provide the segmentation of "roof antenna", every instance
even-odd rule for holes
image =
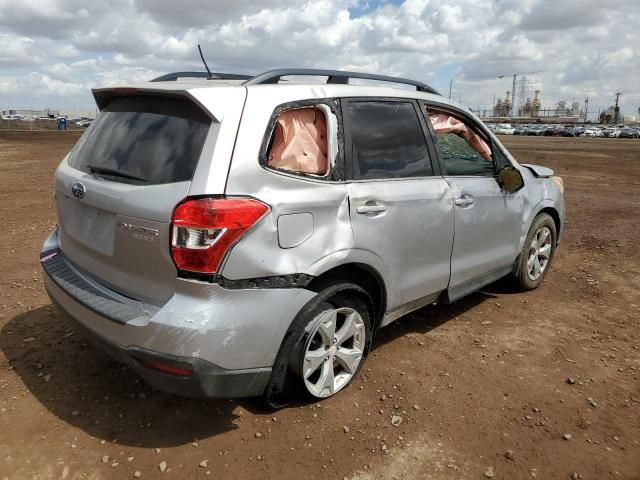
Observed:
[[[198,48],[200,56],[205,67],[207,71],[208,75],[207,79],[210,80],[219,77],[215,77],[210,70],[204,58],[200,44],[198,44]]]

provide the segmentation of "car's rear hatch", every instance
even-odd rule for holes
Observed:
[[[173,210],[180,201],[189,195],[195,175],[211,175],[211,163],[220,128],[220,117],[207,111],[188,94],[114,90],[110,98],[102,91],[96,97],[103,110],[56,172],[56,200],[58,213],[60,249],[69,261],[100,284],[130,298],[153,304],[163,304],[175,291],[176,271],[170,252],[170,223]],[[227,170],[222,167],[218,174],[226,177]],[[223,193],[224,181],[220,190],[207,193]]]

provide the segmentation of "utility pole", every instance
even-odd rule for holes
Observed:
[[[449,93],[448,98],[451,99],[452,87],[453,78],[451,78],[450,81],[449,89]]]
[[[621,94],[622,96],[622,92],[618,92],[614,95],[616,95],[615,105],[614,114],[614,122],[616,125],[619,121],[619,98]]]
[[[588,107],[589,99],[590,98],[586,97],[584,103],[585,107],[584,108],[584,122],[586,123],[588,120]]]
[[[515,117],[515,111],[516,107],[515,96],[516,80],[517,74],[514,74],[513,77],[512,97],[512,112],[511,116],[514,117]]]

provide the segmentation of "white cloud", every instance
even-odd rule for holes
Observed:
[[[169,71],[202,69],[195,45],[201,43],[212,70],[246,73],[287,66],[351,69],[411,77],[432,83],[443,92],[448,89],[449,78],[454,76],[454,97],[471,106],[483,105],[488,109],[494,92],[500,95],[511,86],[512,72],[545,71],[529,78],[541,87],[544,105],[590,95],[591,105],[608,106],[615,91],[623,91],[622,103],[624,112],[635,112],[640,102],[636,79],[640,77],[640,60],[636,49],[640,39],[640,4],[635,0],[460,0],[454,3],[431,0],[406,0],[403,4],[358,0],[255,0],[251,2],[195,0],[176,2],[145,0],[95,0],[90,3],[79,0],[20,0],[0,0],[0,89],[3,105],[9,102],[22,105],[33,102],[35,106],[51,101],[66,105],[91,102],[90,88],[96,85],[142,81]]]
[[[30,38],[4,34],[0,33],[0,68],[12,68],[28,66],[37,64],[40,59],[39,52],[35,44],[34,40]]]

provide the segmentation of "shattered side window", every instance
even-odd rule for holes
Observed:
[[[329,172],[327,130],[327,120],[323,111],[316,107],[307,107],[289,110],[282,113],[277,118],[270,146],[267,153],[267,165],[272,168],[296,173],[326,176]]]
[[[463,121],[448,113],[433,111],[428,111],[427,113],[437,137],[437,146],[446,166],[447,175],[493,175],[495,171],[491,149],[488,142]]]

